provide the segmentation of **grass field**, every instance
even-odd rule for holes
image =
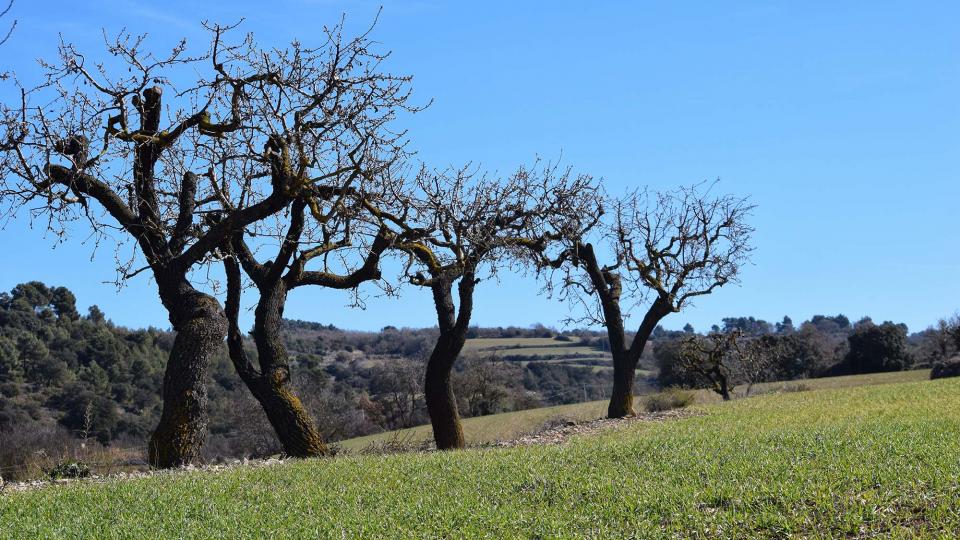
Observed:
[[[596,401],[591,402],[540,408],[466,419],[463,422],[467,444],[472,445],[512,439],[522,434],[529,432],[549,420],[560,417],[576,421],[591,420],[601,417],[606,411],[607,402]],[[347,451],[359,451],[373,444],[387,442],[394,439],[406,443],[418,443],[432,438],[432,429],[428,424],[412,428],[351,439],[336,443],[340,448]]]
[[[571,338],[573,341],[559,341],[553,338],[476,338],[467,340],[464,347],[464,351],[480,351],[513,348],[525,348],[529,347],[554,348],[559,348],[575,346],[579,343],[579,338]]]
[[[696,406],[704,415],[660,423],[638,423],[597,436],[577,438],[563,446],[375,456],[351,456],[328,460],[308,460],[267,468],[240,468],[222,472],[198,472],[100,484],[80,483],[0,496],[0,538],[97,537],[428,537],[730,537],[951,537],[960,527],[960,379],[852,386],[857,382],[846,378],[823,390],[760,395],[755,398]]]
[[[603,351],[592,347],[581,345],[579,338],[572,337],[570,341],[559,341],[552,338],[479,338],[467,340],[464,347],[464,353],[485,354],[496,354],[500,356],[529,356],[552,357],[587,356],[605,359],[609,360],[609,354],[604,355]]]
[[[549,420],[559,417],[576,421],[596,419],[606,414],[607,401],[590,402],[526,410],[490,416],[465,419],[463,425],[467,444],[479,444],[511,439],[535,429]],[[776,392],[786,388],[796,389],[801,386],[811,389],[824,389],[927,380],[929,376],[929,370],[909,371],[860,375],[759,384],[753,390],[753,394]],[[351,439],[337,443],[343,449],[349,451],[359,451],[373,444],[382,443],[395,439],[406,443],[416,443],[432,438],[432,431],[429,424],[412,428]],[[716,403],[722,401],[718,395],[708,390],[695,391],[696,402],[700,404]],[[642,406],[642,397],[637,397],[637,407]],[[735,395],[744,390],[739,387],[734,390]]]
[[[505,348],[495,350],[496,354],[503,356],[572,356],[576,355],[602,357],[596,349],[584,346],[567,346],[547,347],[549,346],[537,347]]]

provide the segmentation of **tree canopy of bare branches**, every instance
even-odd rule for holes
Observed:
[[[290,366],[281,333],[282,316],[288,292],[300,286],[309,285],[353,291],[363,282],[380,278],[379,257],[399,238],[389,229],[368,214],[385,196],[384,186],[376,187],[362,177],[355,180],[356,184],[320,204],[315,200],[310,204],[303,198],[296,199],[291,206],[289,225],[272,260],[266,263],[259,262],[242,231],[238,231],[224,251],[232,255],[223,259],[228,281],[226,309],[229,324],[228,344],[231,358],[241,378],[260,403],[288,455],[300,457],[324,455],[327,449],[313,421],[290,385]],[[259,292],[253,333],[259,369],[255,368],[246,355],[238,320],[242,287],[241,266]],[[318,268],[307,268],[314,262],[320,263]]]
[[[410,197],[402,202],[400,214],[381,213],[383,221],[408,238],[395,244],[394,248],[408,255],[405,270],[410,283],[431,289],[440,335],[427,363],[424,388],[426,402],[438,449],[463,448],[464,441],[457,404],[451,384],[451,370],[463,347],[473,311],[476,286],[480,281],[510,267],[539,260],[549,244],[574,224],[557,216],[571,216],[597,190],[591,177],[539,163],[531,169],[523,168],[502,181],[472,171],[468,168],[438,172],[424,169],[417,175]]]
[[[593,207],[602,209],[602,224],[597,230],[598,249],[587,235],[567,235],[562,252],[550,262],[551,267],[563,269],[560,287],[562,297],[580,306],[586,320],[606,326],[614,364],[614,385],[607,416],[614,418],[633,414],[633,388],[636,366],[652,331],[665,316],[681,310],[696,298],[736,280],[751,251],[750,239],[753,229],[746,223],[753,207],[744,199],[728,195],[711,196],[711,186],[695,185],[671,191],[655,192],[646,190],[631,192],[620,198],[606,197],[593,203]],[[625,325],[631,306],[645,304],[646,310],[631,341],[627,343]],[[607,256],[610,263],[601,262]]]
[[[286,48],[260,48],[251,34],[232,41],[236,28],[205,24],[211,36],[209,49],[191,54],[183,40],[163,55],[152,52],[144,37],[124,33],[106,41],[106,55],[99,61],[62,41],[57,59],[42,62],[44,77],[32,86],[18,83],[20,100],[0,107],[0,203],[6,213],[26,211],[46,221],[49,230],[65,240],[71,222],[83,218],[96,234],[132,240],[135,250],[118,266],[119,282],[149,268],[177,336],[164,379],[164,413],[150,443],[150,462],[163,468],[188,463],[198,455],[206,428],[204,370],[209,354],[224,341],[228,322],[217,299],[199,290],[188,278],[189,269],[219,257],[219,250],[238,231],[278,213],[299,198],[310,209],[325,197],[334,197],[359,176],[373,177],[404,153],[405,134],[390,127],[398,112],[416,110],[409,102],[410,77],[390,75],[381,68],[388,55],[377,51],[368,34],[344,39],[341,25],[323,29],[321,44],[312,48],[295,41]],[[133,270],[141,259],[146,266]]]

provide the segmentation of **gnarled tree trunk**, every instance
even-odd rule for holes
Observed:
[[[636,415],[633,406],[634,398],[633,394],[636,366],[636,362],[631,362],[626,351],[619,354],[614,354],[613,363],[614,367],[613,374],[613,388],[608,407],[607,418],[621,418]]]
[[[329,453],[314,422],[289,383],[288,355],[281,336],[281,322],[287,294],[287,289],[283,279],[260,288],[261,297],[256,309],[253,335],[258,352],[261,375],[248,385],[262,406],[282,445],[286,454],[295,457],[311,457],[325,455]]]
[[[151,466],[165,468],[184,466],[198,458],[205,438],[207,426],[207,399],[206,376],[210,358],[222,344],[227,332],[227,321],[223,310],[216,299],[193,288],[183,276],[163,277],[161,272],[157,272],[162,301],[169,311],[173,328],[177,333],[167,365],[163,385],[163,409],[160,421],[149,442],[148,455]]]
[[[453,330],[440,336],[427,363],[424,388],[426,405],[432,424],[436,447],[441,450],[460,449],[466,446],[459,412],[451,381],[452,368],[465,342],[465,333]]]
[[[262,407],[286,454],[293,457],[315,457],[329,454],[329,449],[324,443],[315,423],[288,383],[288,374],[283,370],[276,370],[271,373],[257,377],[247,385]]]
[[[719,393],[724,401],[731,401],[731,396],[729,386],[728,378],[721,371],[717,370],[718,385]]]
[[[224,261],[228,279],[227,313],[230,325],[228,341],[231,358],[241,378],[262,407],[286,454],[293,457],[315,457],[329,454],[315,423],[289,384],[289,369],[287,351],[282,341],[281,330],[282,316],[287,294],[287,287],[283,279],[261,281],[260,292],[261,296],[256,308],[253,336],[258,352],[259,371],[253,368],[243,348],[243,338],[238,326],[238,318],[240,295],[240,270],[235,260]]]
[[[608,319],[607,328],[613,354],[613,388],[608,407],[608,418],[621,418],[635,415],[633,394],[637,367],[641,356],[649,338],[659,321],[671,311],[668,303],[660,299],[655,300],[645,315],[629,348],[625,350],[615,348],[614,344],[625,344],[623,325],[619,316],[619,299],[617,299],[616,309],[607,310],[612,313],[616,313],[618,318],[611,324]],[[614,334],[619,334],[616,340]]]
[[[461,274],[458,286],[459,314],[453,301],[452,284],[457,276],[441,273],[434,276],[431,287],[440,330],[440,335],[428,361],[425,378],[425,400],[433,428],[435,442],[438,450],[460,449],[466,446],[456,399],[451,382],[452,369],[464,345],[473,307],[473,294],[477,281],[472,269]]]

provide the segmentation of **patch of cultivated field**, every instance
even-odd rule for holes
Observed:
[[[271,467],[188,473],[101,484],[79,483],[0,495],[0,538],[72,537],[450,537],[890,537],[951,537],[960,527],[960,379],[899,381],[892,375],[858,387],[852,378],[820,390],[765,394],[749,399],[695,406],[702,415],[664,422],[637,422],[623,428],[553,446],[347,457],[300,461]]]
[[[516,348],[492,349],[486,349],[483,351],[494,352],[500,356],[564,356],[585,355],[598,356],[598,350],[591,347],[571,345],[561,345],[556,347],[542,346],[535,346]]]
[[[529,348],[541,348],[566,350],[571,347],[577,347],[580,338],[572,337],[570,341],[559,341],[553,338],[482,338],[468,339],[465,344],[464,351],[471,352],[485,351],[506,349]],[[586,348],[595,353],[596,349]]]

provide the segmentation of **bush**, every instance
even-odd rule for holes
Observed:
[[[31,426],[6,431],[0,430],[0,470],[8,481],[24,481],[43,476],[51,465],[65,453],[64,449],[71,449],[75,444],[75,440],[63,427]]]
[[[643,401],[645,410],[649,412],[658,412],[687,407],[693,403],[695,398],[694,392],[677,388],[670,388],[659,393],[646,396]]]
[[[90,476],[90,468],[84,461],[69,461],[59,463],[47,472],[51,480],[74,478],[86,478]]]
[[[949,360],[934,364],[930,377],[932,379],[955,377],[960,376],[960,357],[954,357]]]

